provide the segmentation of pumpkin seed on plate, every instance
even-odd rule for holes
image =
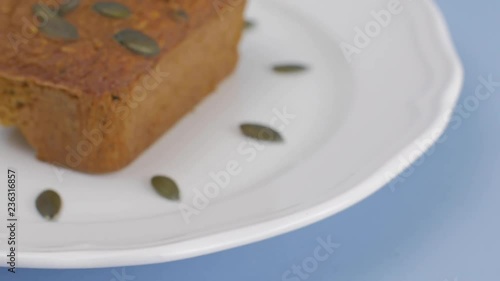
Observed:
[[[131,15],[131,13],[130,9],[126,6],[122,4],[114,2],[99,2],[95,4],[94,3],[93,8],[94,10],[102,15],[114,18],[122,19],[127,18]]]
[[[76,40],[79,38],[79,34],[77,28],[72,24],[64,19],[60,17],[55,16],[50,18],[43,24],[39,25],[39,30],[43,32],[45,35],[54,39],[72,40]]]
[[[80,0],[65,0],[65,2],[60,5],[58,13],[60,16],[64,16],[78,7],[80,3]]]
[[[151,183],[156,192],[162,196],[170,200],[177,201],[180,199],[180,192],[176,183],[171,179],[167,177],[163,176],[156,176],[151,179]]]
[[[244,28],[248,30],[249,29],[251,29],[255,27],[255,23],[253,21],[249,20],[245,20],[244,24]]]
[[[48,220],[53,220],[58,214],[60,210],[62,205],[62,201],[59,195],[55,191],[51,190],[46,190],[37,197],[36,202],[36,207],[38,211],[42,216]]]
[[[125,29],[115,34],[114,39],[123,46],[135,53],[149,57],[152,56],[158,55],[160,51],[160,48],[154,39],[153,39],[139,31],[131,29]]]
[[[282,136],[278,132],[271,128],[262,125],[256,124],[251,124],[248,123],[240,125],[240,129],[242,133],[246,136],[257,140],[273,142],[282,142],[283,140]]]
[[[273,70],[277,73],[285,74],[286,73],[294,73],[303,72],[307,70],[307,67],[303,65],[297,64],[282,64],[280,65],[275,65],[273,68]]]

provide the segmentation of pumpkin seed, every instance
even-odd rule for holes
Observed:
[[[255,23],[254,22],[249,20],[245,20],[244,27],[244,28],[248,30],[249,29],[251,29],[255,27]]]
[[[62,202],[60,197],[55,191],[51,190],[46,190],[37,197],[36,201],[36,205],[37,209],[42,216],[47,219],[50,220],[54,219],[59,212],[61,208]]]
[[[135,53],[149,57],[152,56],[158,55],[160,51],[160,47],[158,45],[155,40],[144,34],[139,31],[131,29],[125,29],[115,34],[114,39],[123,46]]]
[[[128,18],[131,14],[131,10],[130,12],[129,8],[122,4],[113,2],[100,2],[93,5],[93,9],[97,12],[104,16],[121,19]]]
[[[61,16],[64,16],[78,7],[80,3],[80,0],[65,0],[65,1],[59,8],[59,12],[57,13]]]
[[[39,29],[47,36],[54,39],[73,40],[77,40],[79,38],[79,34],[77,28],[72,24],[60,17],[54,16],[56,17],[49,18],[46,23],[39,25]]]
[[[277,65],[273,67],[273,69],[275,72],[284,74],[285,73],[295,73],[302,72],[307,70],[307,67],[303,65],[297,64],[284,64],[282,65]]]
[[[180,193],[177,184],[171,179],[167,177],[163,176],[156,176],[151,179],[151,183],[157,193],[166,198],[170,200],[178,201],[180,198]]]
[[[274,142],[282,142],[283,140],[282,136],[276,131],[275,130],[265,126],[257,124],[243,124],[239,126],[241,131],[245,136],[258,140]]]
[[[176,9],[171,13],[173,18],[176,22],[183,23],[187,22],[189,20],[189,16],[185,10],[180,9]]]

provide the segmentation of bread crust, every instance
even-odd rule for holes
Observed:
[[[11,44],[0,43],[0,61],[8,62],[0,65],[0,123],[18,127],[36,152],[39,159],[55,164],[90,173],[102,173],[116,171],[129,164],[159,137],[216,88],[217,84],[232,72],[238,60],[237,47],[243,27],[243,12],[246,1],[229,1],[223,14],[212,5],[212,1],[196,0],[185,1],[145,0],[140,2],[131,0],[118,1],[130,7],[134,16],[124,20],[109,19],[92,11],[91,6],[97,0],[85,0],[77,10],[68,14],[67,19],[79,28],[81,38],[74,42],[54,41],[37,32],[28,41],[13,48]],[[141,31],[157,41],[161,49],[160,55],[149,58],[134,54],[113,40],[113,34],[122,29],[131,27]],[[31,16],[31,6],[39,1],[3,0],[0,4],[0,12],[9,16],[0,15],[0,35],[6,36],[24,28],[21,18]],[[186,22],[179,22],[167,16],[180,7],[190,16]]]

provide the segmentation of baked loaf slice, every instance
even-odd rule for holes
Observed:
[[[59,4],[72,0],[0,0],[0,7],[0,89],[0,123],[9,126],[16,126],[35,150],[39,159],[88,173],[102,173],[114,171],[126,166],[213,90],[234,69],[238,59],[237,47],[243,27],[244,0],[209,1],[205,0],[114,0],[125,7],[125,11],[119,7],[106,7],[100,10],[96,9],[97,0],[77,1],[73,10],[46,17],[35,8],[37,3],[45,3],[49,9],[57,11]],[[130,15],[125,15],[128,8]]]

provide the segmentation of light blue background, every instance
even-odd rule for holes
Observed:
[[[258,243],[206,256],[171,263],[125,268],[125,272],[137,281],[178,280],[198,281],[203,280],[232,281],[281,280],[284,272],[313,254],[318,238],[331,236],[341,246],[309,276],[308,280],[367,281],[500,281],[500,86],[497,92],[481,103],[459,127],[447,129],[447,141],[438,145],[432,154],[422,159],[422,163],[401,183],[394,185],[394,192],[387,186],[363,202],[335,216],[300,230]],[[494,80],[500,81],[500,0],[438,0],[439,4],[448,22],[466,70],[465,85],[460,102],[473,95],[478,82],[478,77],[492,75]],[[120,280],[114,277],[112,269],[72,270],[42,270],[22,269],[13,277],[2,268],[0,272],[0,280],[101,281],[133,281],[129,279]],[[122,268],[116,268],[116,272],[122,273]]]

